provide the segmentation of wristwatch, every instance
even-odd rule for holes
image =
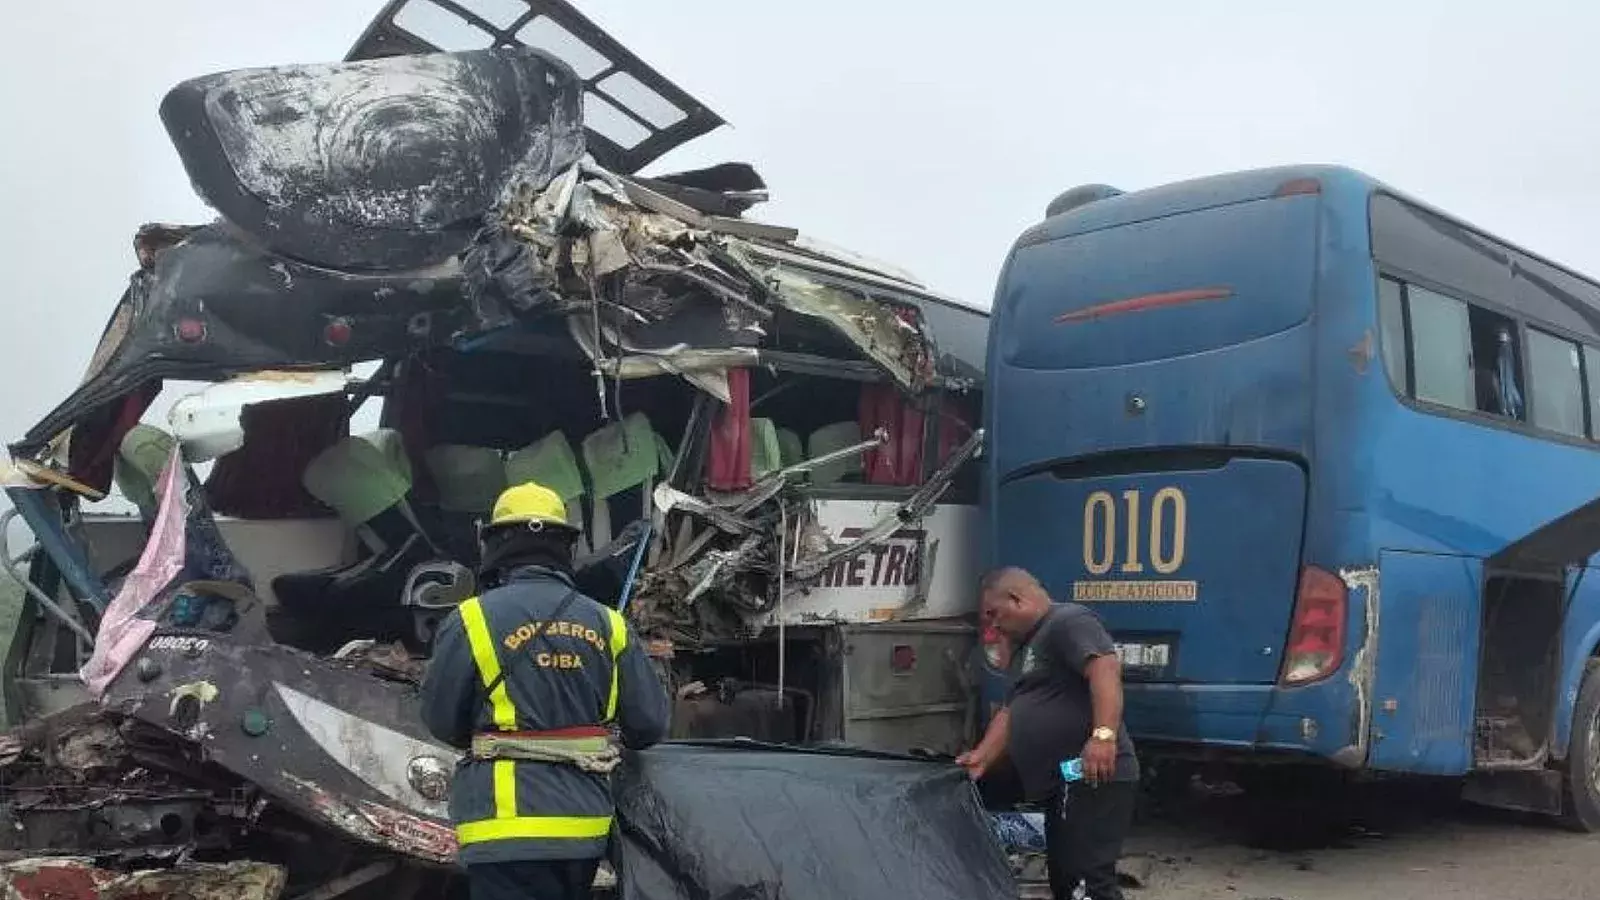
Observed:
[[[1114,740],[1116,736],[1116,732],[1111,728],[1104,726],[1100,726],[1093,729],[1091,733],[1091,739],[1109,742]]]

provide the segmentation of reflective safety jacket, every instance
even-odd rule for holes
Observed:
[[[435,738],[466,751],[475,735],[508,734],[539,739],[596,733],[594,726],[618,725],[624,747],[639,750],[662,739],[667,728],[668,698],[644,650],[621,614],[577,592],[567,575],[531,565],[512,572],[505,584],[463,604],[440,624],[422,690],[422,719]],[[505,758],[478,759],[468,752],[454,774],[449,805],[464,865],[510,861],[596,858],[604,855],[612,824],[613,806],[608,777],[567,763]]]

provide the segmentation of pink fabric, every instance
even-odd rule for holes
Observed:
[[[99,700],[109,685],[142,648],[155,628],[154,620],[137,618],[138,614],[161,595],[181,572],[185,559],[187,508],[184,471],[176,446],[163,471],[158,489],[159,508],[150,537],[137,564],[102,616],[93,654],[79,674],[92,696]]]

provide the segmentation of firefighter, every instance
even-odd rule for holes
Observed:
[[[542,485],[526,482],[502,493],[481,533],[481,596],[465,601],[440,624],[422,690],[422,719],[435,737],[466,752],[453,778],[449,807],[473,900],[586,898],[612,829],[613,808],[608,774],[619,760],[619,747],[641,749],[663,739],[669,702],[643,648],[620,613],[578,592],[573,581],[572,554],[577,532],[568,522],[561,497]]]

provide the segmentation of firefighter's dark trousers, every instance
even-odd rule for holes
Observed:
[[[505,862],[470,865],[466,867],[472,900],[590,900],[592,885],[600,859]]]

